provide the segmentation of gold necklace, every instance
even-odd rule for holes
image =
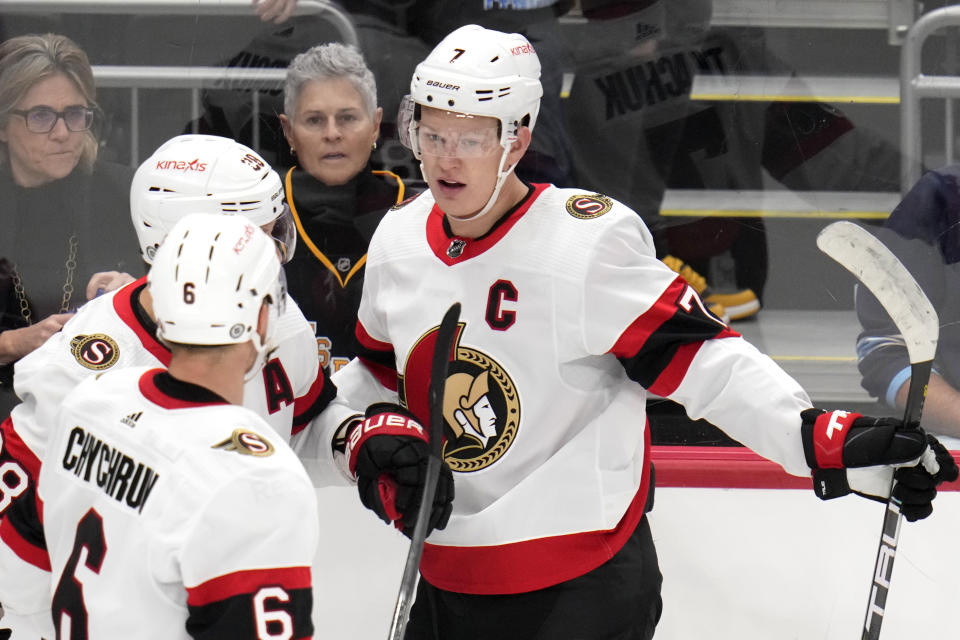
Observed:
[[[74,291],[73,280],[76,267],[76,258],[78,246],[78,239],[74,233],[68,239],[68,254],[65,262],[66,274],[66,279],[62,289],[62,298],[59,313],[66,313],[69,309],[69,304]],[[18,268],[14,264],[12,275],[12,280],[22,316],[28,325],[32,325],[32,312],[29,304]]]

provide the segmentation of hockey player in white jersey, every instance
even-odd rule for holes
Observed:
[[[694,290],[656,258],[650,233],[637,213],[601,193],[522,182],[512,171],[528,147],[541,100],[540,63],[531,44],[520,34],[506,34],[470,25],[450,33],[415,70],[406,107],[406,141],[419,159],[429,190],[386,214],[371,242],[358,321],[359,357],[333,376],[341,395],[359,407],[370,403],[364,425],[341,434],[348,473],[357,477],[361,500],[384,520],[412,529],[423,460],[415,458],[427,437],[399,413],[428,425],[431,410],[445,414],[444,461],[457,492],[440,490],[420,568],[421,578],[407,631],[407,639],[651,638],[659,617],[661,576],[646,514],[653,492],[646,410],[648,392],[682,403],[692,418],[704,418],[794,475],[813,476],[823,498],[855,492],[885,500],[895,466],[904,515],[911,520],[928,516],[937,483],[957,475],[956,465],[938,442],[917,429],[900,429],[900,421],[813,409],[802,387],[706,309]],[[427,388],[437,323],[454,300],[463,303],[442,408],[429,406]]]
[[[147,278],[161,339],[170,350],[169,368],[137,367],[113,370],[88,378],[66,397],[51,432],[37,487],[53,578],[50,592],[40,595],[50,602],[58,638],[233,638],[240,639],[313,637],[311,565],[319,534],[314,489],[283,435],[242,404],[245,378],[256,376],[273,346],[273,330],[284,315],[282,272],[272,240],[247,219],[239,216],[192,214],[178,222],[156,255]]]
[[[82,381],[104,371],[132,366],[166,366],[171,352],[156,338],[151,294],[142,278],[118,290],[98,297],[82,307],[63,330],[19,363],[15,371],[15,389],[22,401],[3,424],[0,463],[5,470],[0,483],[0,515],[13,503],[21,500],[28,511],[35,511],[33,479],[37,477],[46,440],[46,432],[64,396]],[[296,235],[284,204],[280,177],[254,151],[231,140],[216,136],[177,136],[158,148],[138,169],[131,188],[131,212],[145,262],[151,263],[159,244],[176,221],[188,212],[238,214],[271,231],[282,253],[291,255]],[[244,404],[266,420],[287,441],[327,405],[336,392],[320,367],[314,333],[296,305],[287,295],[286,312],[276,326],[276,348],[262,370],[247,383]],[[12,513],[0,521],[0,544],[38,567],[45,566],[43,537]],[[6,618],[0,627],[14,623],[15,603],[0,594],[0,601],[6,605]],[[0,556],[0,585],[7,574]]]

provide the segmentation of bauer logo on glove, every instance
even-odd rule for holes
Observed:
[[[423,490],[430,451],[427,434],[415,417],[403,407],[388,403],[376,403],[367,409],[365,419],[351,429],[348,435],[345,453],[350,471],[357,480],[358,489],[362,503],[377,514],[385,523],[391,523],[409,537],[412,533]],[[442,461],[440,473],[428,524],[428,531],[445,528],[451,514],[454,491],[452,472],[446,463]]]

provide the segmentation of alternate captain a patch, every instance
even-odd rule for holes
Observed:
[[[78,335],[71,339],[70,345],[71,353],[79,364],[89,369],[100,371],[109,368],[117,362],[119,357],[119,348],[117,342],[107,335],[98,333],[89,335]]]
[[[572,196],[567,200],[565,206],[568,213],[572,216],[579,219],[591,219],[599,217],[610,211],[613,205],[613,201],[608,197],[598,193],[593,194],[580,194]]]

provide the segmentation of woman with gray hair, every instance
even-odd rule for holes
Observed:
[[[290,293],[297,300],[308,320],[316,324],[323,365],[335,370],[354,357],[353,337],[368,243],[381,218],[389,208],[410,195],[406,184],[394,172],[374,170],[369,160],[378,138],[383,109],[378,107],[376,81],[359,50],[337,42],[316,46],[295,57],[288,66],[284,89],[284,113],[279,116],[286,139],[297,163],[285,173],[286,197],[297,226],[299,251],[285,267]]]
[[[0,202],[3,230],[0,234],[0,387],[11,387],[13,363],[62,327],[72,310],[87,300],[84,289],[93,273],[110,270],[140,274],[144,269],[135,250],[137,246],[129,221],[129,187],[133,169],[97,160],[97,125],[100,118],[91,66],[84,51],[68,37],[52,34],[16,36],[0,44]],[[0,394],[0,418],[5,417],[13,400],[13,393]]]

